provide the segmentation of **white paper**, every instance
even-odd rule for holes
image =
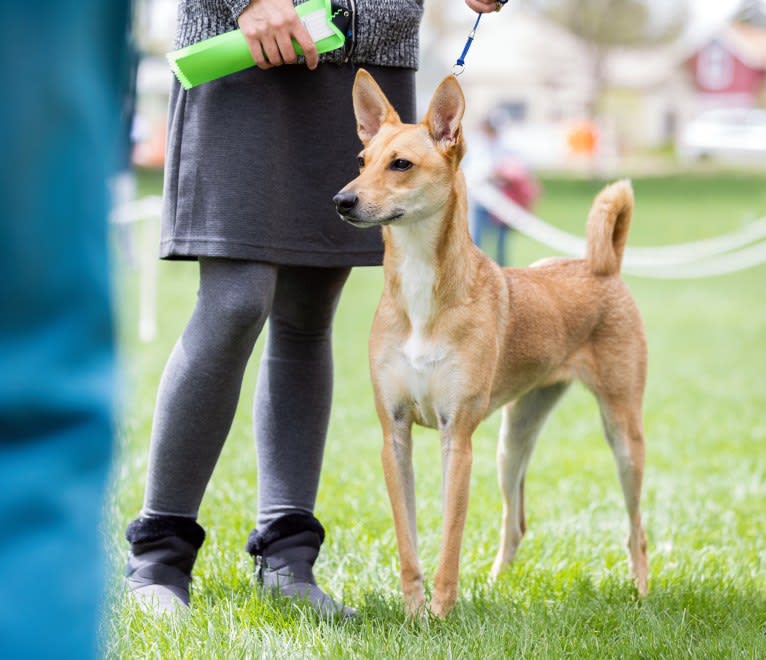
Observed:
[[[326,16],[326,11],[323,9],[317,11],[311,12],[305,15],[301,19],[308,31],[313,41],[317,42],[334,34],[329,25]]]

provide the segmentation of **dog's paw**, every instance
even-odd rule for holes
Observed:
[[[442,591],[437,589],[434,593],[431,602],[431,612],[440,619],[444,619],[454,607],[457,599],[457,588],[449,588]]]
[[[431,604],[431,613],[443,621],[454,607],[455,603],[455,599],[451,599],[441,600],[435,597],[434,597]]]
[[[404,602],[404,608],[406,617],[411,620],[419,620],[421,621],[427,619],[427,610],[424,593],[421,591],[417,593],[409,595],[405,595]]]
[[[492,584],[497,580],[507,565],[507,563],[502,561],[498,558],[496,558],[490,571],[489,576],[489,580]]]
[[[427,626],[429,622],[430,616],[429,610],[424,602],[421,606],[415,607],[405,606],[405,618],[408,623],[417,626]]]
[[[645,597],[648,592],[648,575],[647,542],[643,530],[639,527],[637,532],[628,540],[629,560],[630,572],[632,576],[637,590],[640,597]]]
[[[642,573],[644,574],[634,576],[634,583],[636,587],[639,597],[642,598],[646,597],[648,594],[648,581],[646,573]]]
[[[513,556],[509,556],[505,553],[499,551],[494,561],[489,576],[490,582],[495,582],[508,567],[509,567],[513,560]],[[513,554],[515,555],[515,550]]]

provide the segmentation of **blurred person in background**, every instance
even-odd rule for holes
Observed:
[[[485,182],[491,182],[498,186],[510,199],[527,210],[531,209],[532,205],[539,195],[539,185],[534,177],[518,156],[504,152],[495,119],[487,117],[480,123],[480,132],[471,139],[467,156],[466,169],[470,196],[470,188]],[[496,261],[501,265],[506,265],[507,238],[510,228],[498,218],[493,217],[491,213],[480,204],[474,201],[471,210],[471,234],[475,244],[480,246],[486,227],[494,226],[497,234],[496,251]],[[499,11],[506,4],[493,0],[465,0],[465,4],[474,11],[484,13]]]
[[[422,11],[422,0],[344,0],[340,3],[349,14],[346,47],[319,56],[290,0],[184,0],[179,3],[176,48],[241,27],[257,66],[186,91],[172,81],[160,256],[199,262],[199,287],[195,309],[164,370],[155,407],[143,508],[125,532],[130,545],[126,579],[132,596],[160,613],[189,605],[192,570],[206,533],[198,521],[200,504],[233,421],[247,361],[267,320],[269,332],[257,380],[253,415],[258,464],[257,520],[247,545],[263,588],[308,601],[320,614],[352,614],[318,587],[312,570],[326,532],[314,512],[333,392],[332,325],[337,303],[351,267],[382,264],[382,239],[378,231],[361,232],[339,220],[331,198],[358,172],[357,155],[361,149],[350,94],[358,65],[369,69],[405,122],[415,122],[415,71],[418,61],[418,34]],[[302,47],[306,60],[298,63],[292,39]]]
[[[121,130],[119,126],[125,68],[125,39],[129,22],[129,3],[112,0],[46,0],[33,4],[12,0],[0,3],[0,57],[4,94],[0,110],[0,144],[4,170],[0,180],[0,459],[0,527],[4,530],[0,551],[0,658],[88,658],[97,656],[97,621],[103,586],[101,515],[113,438],[112,410],[114,350],[107,244],[108,179],[117,164]]]
[[[540,194],[540,186],[535,176],[518,155],[507,152],[493,170],[489,180],[510,200],[525,211],[531,211]],[[512,230],[510,226],[497,216],[490,212],[489,219],[497,227],[497,237],[496,260],[502,267],[510,264],[508,240]]]
[[[481,120],[478,130],[468,137],[468,148],[465,161],[465,168],[470,204],[470,227],[472,239],[481,248],[488,232],[496,237],[494,257],[498,264],[505,266],[509,264],[508,253],[508,239],[512,228],[471,196],[471,192],[482,185],[489,183],[499,189],[506,197],[525,210],[531,210],[540,193],[540,185],[521,157],[503,144],[502,129],[505,120],[501,112],[494,112]]]
[[[496,222],[487,208],[472,197],[471,192],[483,184],[491,181],[496,168],[503,158],[504,150],[497,126],[499,118],[490,114],[481,120],[477,130],[468,136],[468,146],[464,166],[468,187],[470,208],[469,221],[472,240],[480,248],[489,228],[497,235],[496,260],[503,265],[506,227]]]

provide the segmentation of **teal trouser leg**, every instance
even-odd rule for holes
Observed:
[[[0,4],[0,70],[3,89],[0,121],[0,408],[0,658],[89,658],[97,654],[97,618],[103,588],[100,518],[112,442],[113,336],[107,252],[107,178],[113,168],[120,133],[119,122],[128,3],[117,0],[45,0],[35,3],[7,0]]]

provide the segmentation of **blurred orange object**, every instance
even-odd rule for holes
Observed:
[[[571,152],[576,155],[592,155],[596,152],[598,145],[598,130],[595,124],[589,120],[583,120],[572,124],[567,134],[567,142]]]

